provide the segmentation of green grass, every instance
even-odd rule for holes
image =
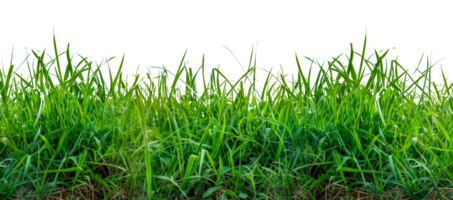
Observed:
[[[231,81],[218,69],[207,72],[204,65],[194,69],[185,66],[183,58],[177,71],[172,73],[163,67],[157,77],[139,73],[130,80],[122,72],[124,57],[117,72],[101,73],[100,65],[80,56],[80,62],[75,62],[68,49],[64,52],[57,52],[55,39],[52,59],[45,63],[46,52],[30,54],[21,67],[28,67],[29,74],[25,77],[14,72],[19,68],[12,63],[0,73],[1,104],[0,113],[0,199],[14,198],[31,199],[178,199],[354,199],[366,197],[370,199],[431,198],[453,198],[453,111],[452,84],[447,82],[446,76],[434,83],[431,62],[421,60],[416,72],[410,73],[395,60],[387,61],[385,52],[374,52],[365,58],[365,44],[359,53],[352,48],[346,58],[349,62],[342,64],[337,57],[323,65],[311,59],[310,73],[304,73],[296,55],[294,66],[300,70],[290,78],[284,74],[269,72],[258,86],[257,69],[252,51],[247,71],[240,80]],[[312,66],[319,68],[317,73],[312,70]],[[62,66],[64,59],[69,64]]]

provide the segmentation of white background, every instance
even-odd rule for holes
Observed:
[[[440,59],[448,55],[449,59],[452,58],[453,54],[453,46],[451,45],[397,45],[396,50],[399,55],[398,61],[401,65],[406,66],[410,66],[414,65],[417,66],[419,60],[424,50],[428,50],[433,49],[433,64],[435,63],[437,59]],[[453,70],[449,69],[453,66],[450,65],[448,71],[448,77],[452,77],[453,73],[452,75]],[[436,68],[438,65],[437,63]]]

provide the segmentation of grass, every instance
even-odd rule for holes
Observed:
[[[101,73],[101,64],[94,63],[81,56],[78,63],[68,50],[58,53],[54,36],[54,53],[50,61],[44,62],[46,53],[32,52],[22,64],[28,66],[29,76],[14,73],[19,68],[12,64],[0,73],[1,102],[0,106],[0,199],[244,199],[453,199],[453,113],[452,83],[448,83],[444,74],[437,85],[432,79],[432,64],[426,60],[426,67],[421,67],[422,60],[413,74],[394,60],[387,62],[386,53],[373,52],[371,56],[365,58],[366,36],[362,52],[356,52],[352,46],[345,65],[339,61],[340,56],[323,65],[308,58],[312,64],[309,74],[303,73],[297,55],[295,64],[300,71],[290,80],[285,74],[269,72],[260,88],[256,79],[257,67],[253,59],[253,49],[247,71],[239,81],[229,81],[218,68],[206,73],[204,64],[196,69],[187,67],[182,60],[176,74],[162,68],[158,77],[138,74],[129,81],[122,72],[124,55],[117,73]],[[312,65],[319,67],[319,73],[312,72]],[[354,66],[354,59],[361,62]],[[66,59],[67,66],[60,64]]]

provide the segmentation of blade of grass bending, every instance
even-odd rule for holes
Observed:
[[[313,84],[313,89],[312,89],[315,95],[315,98],[321,99],[320,98],[319,96],[323,89],[324,83],[326,83],[328,87],[329,86],[329,82],[326,80],[327,76],[327,74],[325,70],[323,69],[324,63],[321,66],[318,61],[317,65],[318,64],[320,71],[319,70],[314,86]],[[311,71],[311,66],[310,69]]]
[[[52,90],[54,89],[54,85],[51,76],[50,78],[50,73],[46,66],[44,62],[44,57],[46,54],[45,52],[47,48],[45,46],[41,57],[41,61],[43,64],[42,69],[43,67],[44,74],[43,74],[45,79],[47,83],[50,87],[51,91]],[[43,93],[47,94],[47,90]]]
[[[215,72],[217,72],[217,70],[214,70],[211,72],[215,74],[215,80],[216,84],[215,85],[217,90],[217,94],[221,95],[222,94],[222,90],[220,80],[220,74]],[[220,67],[220,63],[214,68],[215,69],[219,69]],[[220,104],[223,105],[223,104],[224,103]]]
[[[230,88],[230,90],[228,90],[227,95],[228,96],[233,89],[234,87],[235,89],[237,85],[241,83],[244,78],[256,68],[256,66],[254,66],[252,67],[243,74],[241,75],[243,76],[239,77],[240,78],[236,81],[235,82],[233,86],[233,87]]]
[[[110,65],[110,61],[114,59],[116,57],[114,56],[110,56],[112,57],[108,58],[106,62],[104,63],[107,64],[107,75],[109,79],[109,84],[108,88],[111,88],[112,87],[112,83],[113,79],[112,74],[113,73],[112,68]]]
[[[41,77],[42,73],[40,62],[40,58],[33,48],[30,48],[31,54],[33,55],[32,59],[36,59],[35,62],[33,62],[32,66],[34,67],[33,70],[34,78],[36,82],[36,83],[40,83],[34,86],[42,89],[43,84],[42,75]]]
[[[44,107],[45,102],[43,98],[45,98],[43,94],[41,98],[41,103],[39,109],[38,114],[34,123],[33,126],[37,126],[36,125],[42,113],[42,111]]]
[[[417,71],[421,72],[417,69],[419,68],[424,56],[424,53],[423,53],[420,59],[419,64],[418,64],[416,69],[414,71],[413,76]]]
[[[66,81],[71,74],[72,76],[73,71],[72,67],[71,56],[69,54],[69,41],[66,45],[66,61],[67,59],[66,65],[63,76],[63,79]]]
[[[297,66],[299,70],[298,72],[302,78],[303,84],[305,88],[305,95],[308,95],[310,92],[310,88],[309,84],[306,79],[301,68],[297,55],[296,53],[295,57],[296,57]]]
[[[249,63],[247,69],[251,67],[252,63],[252,58],[254,58],[253,65],[256,66],[256,54],[255,50],[254,45],[255,44],[251,43],[252,46],[251,47],[252,52],[251,50],[250,54]],[[256,88],[256,70],[257,72],[256,67],[254,71],[253,69],[252,84],[252,86],[250,87]],[[253,95],[253,99],[255,99],[255,95]]]
[[[399,91],[397,92],[400,92],[403,98],[406,99],[407,103],[408,103],[412,105],[412,101],[410,101],[402,90],[394,83],[392,82],[394,81],[389,80],[389,76],[388,78],[383,72],[380,72],[382,76],[383,76],[387,79],[388,83],[389,83],[397,90]]]
[[[235,88],[231,83],[222,72],[221,73],[218,69],[214,68],[213,70],[215,70],[218,74],[224,78],[226,82],[230,85],[232,91],[233,90],[237,95],[237,90],[236,92]],[[226,94],[225,96],[227,96]]]
[[[135,87],[137,87],[138,81],[140,78],[140,76],[135,76],[135,77],[134,81],[129,89],[129,91],[127,91],[125,95],[124,94],[120,101],[119,102],[126,100],[124,99],[130,98],[131,93],[134,91]]]
[[[82,66],[82,64],[86,63],[86,64],[90,63],[88,61],[82,58],[82,61],[78,62],[74,69],[72,71],[74,72],[79,70],[80,66]],[[88,68],[91,69],[91,68],[92,67]]]
[[[55,73],[57,73],[56,66],[56,59],[49,56],[49,57],[53,59],[51,60],[44,65],[49,68],[47,71],[50,71],[51,68],[55,69]],[[59,54],[58,53],[58,57],[59,57],[67,52],[65,51],[64,51]],[[58,81],[58,77],[57,74],[52,73],[50,73],[54,75],[57,79]],[[31,78],[31,72],[29,68],[27,69],[29,69],[28,73],[30,76]],[[33,54],[29,54],[27,55],[31,55]],[[25,61],[26,60],[22,61],[25,62]]]
[[[179,63],[178,69],[176,71],[176,75],[174,79],[173,80],[173,84],[172,82],[171,87],[169,95],[172,95],[175,89],[176,85],[177,82],[178,84],[178,80],[184,70],[183,65],[181,64],[183,64],[186,57],[188,48],[185,49],[187,50],[185,50],[180,62]]]
[[[14,65],[10,65],[6,78],[6,80],[2,81],[2,85],[1,84],[0,86],[2,86],[1,90],[2,99],[5,111],[5,115],[8,119],[9,117],[9,109],[7,104],[10,87],[10,83],[12,78]],[[3,77],[2,78],[3,80]]]
[[[45,74],[50,75],[44,71],[47,70],[44,68],[43,63],[41,59],[44,56],[38,56],[38,55],[33,48],[32,50],[31,48],[31,52],[36,59],[37,59],[36,64],[37,62],[36,69],[37,73],[35,77],[39,80],[40,84],[39,84],[44,92],[44,94],[47,94],[47,90],[46,85],[44,82],[43,76],[47,75]]]
[[[98,75],[100,79],[101,79],[103,84],[105,88],[106,89],[108,90],[109,89],[106,82],[105,81],[104,76],[101,71],[97,72],[100,74]],[[100,69],[102,65],[105,61],[105,58],[103,58],[97,67]]]
[[[351,88],[355,88],[357,85],[355,84],[357,83],[353,81],[350,77],[351,76],[349,76],[342,71],[335,68],[332,68],[332,70],[338,73],[348,84]]]
[[[204,64],[205,56],[203,53],[202,64],[202,73],[203,83],[204,89],[205,99],[205,103],[207,107],[208,105],[208,91],[206,85],[205,74],[204,72],[205,66]]]
[[[421,54],[419,61],[418,59],[418,63],[416,69],[415,67],[414,74],[419,73],[421,73],[420,70],[417,69],[419,68],[421,63],[422,63],[423,57],[425,54],[425,52],[422,52],[422,56]],[[407,93],[408,90],[411,90],[409,89],[413,87],[411,86],[409,86],[406,90],[405,92]],[[417,80],[417,84],[418,86],[418,82]],[[416,84],[414,83],[410,85]],[[420,75],[421,77],[421,74]]]
[[[70,168],[55,170],[49,170],[37,172],[30,173],[32,174],[41,173],[49,174],[47,173],[56,173],[67,172],[80,171],[80,168],[78,167],[74,167]]]
[[[161,68],[163,67],[155,66],[148,66],[148,69],[154,68],[157,69],[161,69],[169,74],[174,75],[172,76],[176,76],[176,73],[174,73],[171,71],[167,69]],[[186,82],[183,78],[179,78],[178,82],[179,81],[180,81],[184,84],[186,84]],[[155,76],[153,77],[152,78],[152,79],[156,79],[157,77],[161,77],[159,76]],[[193,76],[192,74],[191,76]],[[201,68],[201,65],[200,66]],[[187,83],[188,85],[188,82]]]
[[[312,83],[311,78],[311,72],[313,68],[313,63],[314,65],[313,59],[311,59],[311,58],[307,56],[303,56],[304,58],[310,61],[310,66],[308,70],[308,74],[307,77],[308,75],[307,79],[310,90],[311,92],[311,81]]]
[[[357,80],[357,75],[355,70],[354,61],[354,47],[352,46],[352,42],[350,42],[349,45],[349,54],[350,56],[348,60],[348,73],[352,80],[358,81]],[[358,85],[356,84],[355,84],[356,86]]]
[[[24,63],[25,63],[30,60],[29,57],[33,54],[29,54],[26,56],[25,57],[19,65],[16,65],[14,62],[15,66],[20,66],[20,67],[16,68],[17,69],[13,70],[19,73],[21,72],[19,70],[23,67],[21,67]]]
[[[282,72],[281,74],[280,72],[280,76],[283,83],[283,89],[284,87],[286,91],[295,99],[300,99],[296,97],[291,89],[286,82],[285,78],[283,76],[283,69],[281,63],[280,64],[280,68]]]
[[[346,167],[343,167],[339,168],[339,170],[349,172],[367,173],[383,173],[385,172],[381,172],[372,170],[367,170],[355,169]]]
[[[35,85],[34,76],[33,72],[30,67],[30,64],[27,60],[27,66],[28,76],[30,77],[27,77],[30,81],[33,86]]]
[[[275,83],[282,84],[282,82],[278,76],[276,75],[270,70],[264,69],[266,68],[259,67],[260,69],[267,73],[270,73],[271,75],[274,79]]]
[[[450,141],[451,138],[450,137],[451,133],[447,133],[447,132],[435,115],[434,113],[431,113],[432,116],[434,120],[435,120],[438,127],[438,129],[439,127],[442,133],[445,137],[448,140],[446,141]],[[451,148],[453,146],[450,142],[449,144]]]
[[[442,75],[442,78],[444,86],[442,89],[442,95],[443,97],[445,93],[447,95],[450,96],[450,91],[448,86],[447,79],[445,76],[445,74],[443,69],[441,66],[440,70]],[[453,109],[453,101],[450,101],[450,108]],[[442,104],[447,100],[445,99],[443,99]]]
[[[409,72],[396,60],[395,61],[395,65],[399,65],[397,66],[402,70],[403,70],[404,73],[402,73],[395,79],[399,80],[403,75],[407,74],[409,78],[410,78],[412,82],[416,82],[415,81],[414,79]]]
[[[306,86],[307,84],[307,80],[305,79],[305,75],[303,71],[301,66],[300,65],[299,57],[296,52],[294,52],[294,56],[296,60],[297,73],[295,74],[299,75],[297,77],[297,81],[299,85],[298,84],[299,90],[300,91],[302,91],[302,85]]]
[[[423,72],[426,72],[427,76],[427,77],[428,78],[424,79],[423,84],[423,91],[425,91],[425,88],[428,88],[428,95],[425,95],[429,98],[431,94],[430,80],[431,78],[431,70],[429,66],[430,66],[431,60],[431,58],[430,60],[428,56],[427,58],[427,69]],[[423,96],[422,97],[422,99],[424,99]],[[428,86],[427,84],[428,82]],[[425,94],[421,94],[423,95]]]
[[[422,76],[421,76],[416,80],[413,79],[412,76],[408,75],[410,79],[411,79],[413,83],[408,87],[406,88],[404,93],[406,94],[407,92],[408,91],[414,86],[418,87],[421,91],[422,89],[418,84],[418,82],[424,78],[425,78],[426,74],[422,74]],[[398,62],[394,62],[401,67],[402,67]],[[423,90],[422,92],[424,92]]]
[[[57,74],[57,79],[59,84],[62,85],[63,85],[64,81],[63,77],[61,73],[60,60],[59,56],[55,56],[55,62],[57,63],[56,68],[57,66],[57,70],[55,70],[55,74]],[[58,55],[58,51],[56,39],[55,34],[55,27],[52,27],[52,37],[53,41],[52,41],[54,53],[56,55]]]
[[[336,57],[331,56],[332,59],[332,63],[338,63],[338,66],[344,71],[346,71],[346,69],[343,63],[341,62],[340,61],[340,57],[343,55],[347,56],[346,57],[347,60],[348,54],[344,53],[341,53]]]
[[[120,86],[121,85],[117,84],[118,80],[123,73],[124,60],[126,55],[126,52],[123,52],[123,56],[121,58],[120,65],[117,72],[116,73],[115,78],[111,84],[110,82],[110,88],[109,92],[107,96],[112,96],[113,92],[113,87],[114,89],[116,85],[118,87],[116,87],[118,91],[120,90]]]
[[[169,181],[181,191],[188,200],[189,198],[186,194],[179,186],[172,178],[167,178],[169,177],[158,175],[153,176],[158,179],[161,179]]]
[[[420,79],[424,78],[423,88],[421,91],[424,95],[425,93],[429,99],[432,104],[434,102],[429,94],[426,94],[427,93],[424,88],[425,88],[426,82],[427,80],[428,82],[427,78],[429,75],[429,73],[428,72],[439,62],[447,58],[443,58],[439,60],[438,60],[432,65],[428,68],[422,72],[423,76],[421,76],[416,80],[417,81],[413,83],[409,86],[410,87],[406,89],[406,93],[412,86],[413,85],[419,81]],[[431,90],[430,88],[429,90]]]
[[[437,94],[437,97],[438,101],[442,102],[443,96],[442,94],[441,96],[441,94],[437,87],[434,83],[433,81],[432,84],[433,88],[434,86],[435,94]]]
[[[90,63],[84,65],[86,66],[84,67],[80,70],[73,74],[71,76],[65,84],[64,86],[67,91],[72,85],[77,78],[83,74],[83,72],[88,70],[91,66],[91,63],[94,61],[90,61]]]
[[[389,47],[382,55],[379,55],[379,54],[375,47],[373,47],[373,48],[376,53],[376,57],[379,61],[380,59],[379,66],[381,71],[384,71],[385,74],[386,71],[384,69],[384,65],[383,61],[386,57],[390,49]],[[385,81],[384,77],[379,76],[377,77],[380,77],[380,81],[382,81],[382,83],[385,83]],[[385,88],[385,85],[381,86]]]
[[[28,81],[17,72],[13,72],[15,73],[17,78],[19,78],[19,80],[21,80],[23,84],[27,85],[26,86],[31,88],[32,87]],[[23,88],[21,89],[25,89],[27,88]]]
[[[365,70],[363,70],[363,66],[365,58],[365,49],[367,44],[368,36],[367,32],[368,28],[366,26],[365,28],[365,37],[363,39],[362,54],[360,59],[359,72],[359,76],[357,80],[357,85],[358,85],[362,82],[363,76],[363,75],[365,72]]]

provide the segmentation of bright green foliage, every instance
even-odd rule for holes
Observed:
[[[0,139],[0,197],[35,198],[65,197],[70,198],[109,199],[125,198],[134,199],[316,199],[348,199],[369,196],[379,199],[413,198],[453,198],[453,140],[453,111],[452,84],[448,84],[444,73],[440,86],[430,79],[432,67],[429,61],[425,70],[420,67],[412,75],[394,59],[389,64],[385,58],[388,51],[365,58],[365,46],[360,54],[351,48],[346,66],[335,57],[326,66],[309,59],[312,63],[319,66],[319,74],[303,74],[297,55],[295,60],[300,72],[291,80],[283,74],[268,74],[263,87],[255,85],[257,65],[252,63],[253,51],[247,71],[239,81],[231,82],[217,69],[206,75],[204,64],[195,71],[184,65],[184,58],[175,74],[163,69],[158,77],[136,75],[132,83],[122,76],[124,57],[116,74],[101,74],[99,66],[81,57],[82,61],[75,64],[68,50],[60,55],[55,46],[54,59],[44,63],[45,51],[40,55],[33,51],[36,62],[32,65],[27,61],[29,76],[16,75],[14,64],[0,72]],[[360,66],[353,66],[353,59],[360,59]],[[60,66],[61,59],[67,59],[67,66]],[[196,80],[203,80],[203,86],[196,86]]]

